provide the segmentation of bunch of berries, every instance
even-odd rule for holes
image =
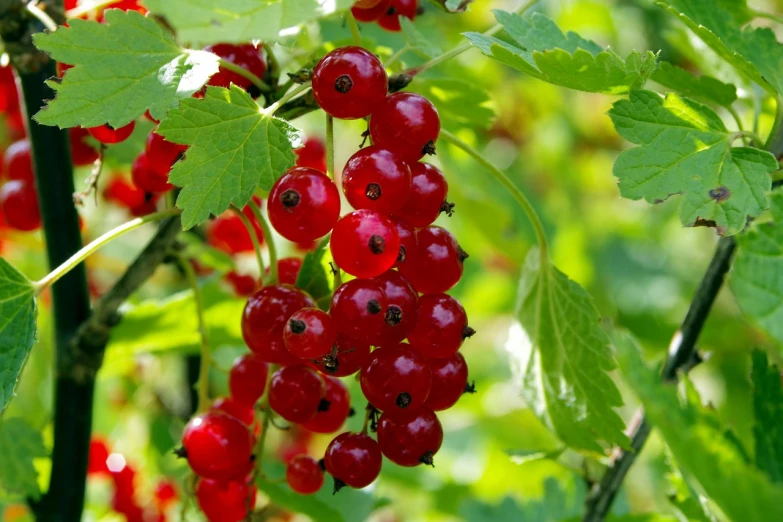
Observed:
[[[400,17],[404,16],[412,21],[419,12],[418,0],[357,0],[351,8],[351,13],[357,21],[364,22],[375,22],[382,28],[388,31],[397,32],[401,31]]]

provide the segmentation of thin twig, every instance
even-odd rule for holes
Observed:
[[[106,144],[101,144],[98,152],[99,154],[93,165],[90,175],[85,180],[85,188],[83,191],[74,193],[74,204],[79,205],[83,205],[85,200],[92,194],[94,195],[96,207],[98,204],[98,192],[97,187],[103,167],[103,158],[106,148]]]
[[[209,372],[212,361],[211,352],[211,348],[208,340],[203,297],[194,268],[188,259],[180,253],[177,257],[179,263],[193,292],[197,318],[200,343],[200,353],[201,357],[200,366],[200,375],[197,383],[198,389],[198,401],[197,412],[202,412],[209,408],[210,403],[209,390]]]

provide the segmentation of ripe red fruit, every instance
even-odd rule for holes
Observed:
[[[253,406],[264,393],[268,374],[268,364],[252,353],[248,353],[239,357],[235,360],[229,373],[229,377],[228,381],[231,397],[242,404]]]
[[[110,454],[110,450],[107,444],[103,440],[93,438],[90,443],[89,449],[88,468],[87,473],[88,475],[97,474],[105,474],[109,472],[106,462]]]
[[[418,228],[426,227],[434,222],[442,211],[451,216],[453,205],[446,202],[448,187],[446,180],[441,171],[436,167],[430,164],[421,162],[416,162],[410,164],[411,174],[411,190],[404,207],[395,213],[412,226]]]
[[[381,327],[380,336],[383,341],[379,344],[385,345],[398,343],[405,339],[415,326],[418,318],[418,295],[408,280],[396,270],[390,270],[373,279],[380,284],[387,299],[387,306],[384,312],[384,323]]]
[[[173,188],[168,182],[168,172],[162,175],[156,170],[152,168],[147,155],[145,152],[141,152],[135,159],[132,165],[131,170],[132,180],[137,187],[147,193],[163,193],[167,192]]]
[[[385,70],[376,56],[361,47],[348,46],[333,50],[321,59],[313,70],[312,85],[313,93],[318,104],[324,111],[336,118],[345,119],[365,118],[382,103],[387,94],[388,82]]]
[[[426,408],[421,408],[415,411],[392,415],[385,413],[378,420],[377,437],[379,446],[384,456],[398,465],[409,467],[421,464],[433,465],[433,457],[440,448],[443,440],[443,430],[435,412]]]
[[[237,296],[248,297],[252,295],[257,290],[257,281],[252,275],[244,274],[240,274],[235,271],[230,271],[225,275],[225,279],[232,287]]]
[[[149,166],[154,171],[160,176],[167,178],[170,171],[175,162],[180,159],[187,149],[187,146],[173,143],[168,141],[162,136],[152,131],[147,138],[145,146],[145,151]]]
[[[372,22],[377,20],[388,11],[391,5],[391,0],[381,0],[373,4],[371,3],[365,7],[363,2],[356,2],[351,8],[351,12],[356,20],[362,22]]]
[[[425,406],[435,411],[441,411],[452,407],[466,390],[468,376],[468,366],[463,356],[459,352],[450,357],[438,359],[428,359],[427,363],[431,370],[432,376],[432,388]]]
[[[296,166],[301,167],[309,167],[324,173],[327,169],[326,160],[326,150],[324,142],[320,138],[308,137],[304,142],[302,147],[294,150],[295,154],[297,155]]]
[[[338,333],[332,353],[317,361],[311,364],[324,374],[336,377],[343,377],[351,375],[360,370],[370,356],[370,345],[350,338],[344,334]]]
[[[177,490],[177,486],[171,480],[164,478],[159,481],[156,486],[153,493],[157,506],[160,510],[164,510],[178,499],[179,496]]]
[[[314,369],[302,364],[280,368],[272,377],[268,397],[269,405],[276,413],[289,422],[302,423],[309,421],[316,415],[324,395],[325,385],[321,376]]]
[[[266,69],[266,64],[263,55],[263,49],[258,49],[251,44],[242,44],[238,45],[225,43],[220,43],[205,47],[204,50],[215,54],[225,60],[241,67],[249,71],[259,78],[263,76]],[[229,88],[230,84],[232,83],[244,89],[248,89],[252,84],[250,80],[241,75],[221,67],[217,74],[213,75],[208,82],[208,85]]]
[[[133,209],[141,207],[147,200],[145,193],[134,185],[128,182],[125,178],[120,175],[114,175],[108,181],[103,191],[103,195],[106,200],[128,209]]]
[[[196,498],[199,506],[206,516],[209,522],[241,522],[247,518],[248,506],[251,510],[255,507],[256,497],[255,488],[246,479],[226,481],[213,480],[205,478],[200,478],[196,486]]]
[[[391,95],[374,111],[370,120],[370,133],[374,143],[390,150],[400,155],[410,163],[418,161],[426,154],[434,154],[435,150],[434,146],[440,130],[440,122],[438,112],[434,105],[421,95],[407,92],[400,92]]]
[[[156,211],[158,202],[160,199],[160,194],[143,193],[144,201],[141,205],[129,208],[131,215],[138,217],[146,215]]]
[[[364,434],[346,432],[338,436],[330,442],[324,457],[326,470],[335,478],[335,492],[346,485],[355,488],[362,488],[367,486],[377,478],[381,470],[382,460],[381,452],[376,441]]]
[[[5,178],[12,180],[20,180],[32,183],[35,179],[29,139],[23,139],[15,142],[8,146],[3,155],[3,163],[5,167]]]
[[[258,356],[261,360],[270,364],[275,364],[285,366],[301,364],[302,360],[290,353],[284,344],[282,332],[281,332],[262,342],[256,343],[252,345],[248,345],[254,354]]]
[[[240,217],[231,212],[225,212],[216,218],[208,225],[206,233],[208,243],[214,247],[227,253],[233,254],[245,252],[252,252],[254,249],[252,239]],[[263,234],[254,217],[249,218],[254,226],[254,230],[259,243],[263,245],[264,239]]]
[[[337,331],[353,339],[374,344],[381,339],[381,329],[385,323],[384,315],[388,305],[387,299],[380,284],[375,281],[367,279],[354,279],[343,284],[335,290],[331,302],[330,311]]]
[[[372,211],[364,209],[347,214],[334,225],[330,241],[330,247],[333,258],[338,267],[348,273],[357,277],[365,278],[374,277],[381,274],[393,266],[399,254],[400,239],[395,226],[387,217]]]
[[[312,241],[325,235],[330,231],[339,217],[340,209],[339,191],[333,181],[324,174],[311,168],[297,167],[291,169],[274,183],[268,199],[268,214],[272,226],[285,238],[295,242]]]
[[[289,462],[286,471],[286,480],[293,491],[302,494],[307,495],[315,493],[320,490],[324,482],[324,473],[319,464],[314,458],[307,455],[298,455]]]
[[[404,220],[395,216],[389,216],[396,229],[400,240],[400,246],[397,258],[392,268],[400,268],[409,262],[409,254],[413,254],[417,250],[418,242],[415,229]]]
[[[342,177],[342,186],[347,200],[356,209],[369,209],[382,214],[390,214],[400,210],[407,201],[411,186],[411,171],[407,163],[391,151],[372,145],[359,150],[351,157],[343,170]]]
[[[418,7],[418,0],[391,0],[390,8],[381,16],[377,20],[379,26],[389,31],[396,32],[401,31],[401,25],[399,20],[400,16],[404,16],[412,20],[416,18]]]
[[[302,265],[302,259],[293,257],[284,258],[278,259],[277,265],[278,269],[278,282],[282,284],[288,284],[293,285],[295,284]]]
[[[297,311],[303,308],[312,308],[317,307],[313,299],[301,290],[290,285],[277,284],[264,287],[248,299],[243,312],[242,321],[242,331],[244,339],[252,351],[259,353],[266,349],[269,342],[282,338],[283,330],[288,319]]]
[[[431,372],[425,358],[406,344],[398,344],[377,349],[371,353],[370,358],[361,371],[360,378],[361,389],[370,403],[377,408],[393,415],[406,410],[414,410],[422,406],[430,393],[431,383]]]
[[[292,315],[285,325],[283,337],[286,347],[293,355],[303,359],[317,359],[329,353],[333,347],[336,337],[336,331],[331,317],[325,312],[316,308],[303,308]]]
[[[133,132],[135,125],[135,121],[132,121],[128,124],[119,128],[115,128],[107,124],[87,129],[90,135],[101,143],[108,144],[114,144],[119,143],[127,139]]]
[[[303,428],[318,433],[333,433],[342,427],[348,417],[350,409],[350,395],[348,390],[341,380],[327,376],[323,378],[325,383],[324,407],[320,408],[314,417],[302,425]]]
[[[255,412],[252,404],[248,404],[239,402],[232,397],[217,398],[212,404],[211,407],[212,410],[225,412],[239,420],[246,426],[251,426],[255,420]]]
[[[76,166],[86,166],[91,165],[100,157],[98,152],[84,140],[90,134],[86,129],[79,127],[69,128],[69,137],[71,148],[71,155],[72,163]]]
[[[459,349],[464,339],[473,335],[475,331],[467,325],[467,315],[460,302],[448,295],[440,293],[426,294],[419,297],[419,308],[417,324],[413,331],[409,334],[408,339],[413,348],[428,358],[445,358],[453,356]]]
[[[41,225],[41,219],[36,189],[32,181],[12,180],[5,183],[0,191],[0,211],[6,223],[12,228],[22,231],[30,231],[38,229]]]
[[[400,266],[400,270],[420,293],[432,293],[445,292],[452,288],[461,278],[463,271],[463,264],[468,255],[460,247],[453,235],[443,228],[435,226],[430,226],[417,231],[417,248],[412,252],[406,252],[406,262]]]
[[[209,411],[190,420],[185,427],[182,442],[189,465],[198,476],[218,480],[228,480],[242,475],[248,472],[251,466],[251,456],[254,443],[254,437],[242,422],[229,414],[219,411]]]

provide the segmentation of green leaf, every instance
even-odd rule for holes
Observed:
[[[432,58],[438,55],[442,54],[442,50],[434,43],[429,40],[424,34],[419,31],[411,20],[405,17],[399,17],[401,27],[406,44],[413,51],[425,58]]]
[[[614,369],[615,365],[607,337],[599,325],[600,318],[589,294],[550,263],[542,264],[539,251],[534,249],[528,254],[521,278],[517,316],[528,338],[529,353],[523,354],[522,395],[532,410],[568,446],[578,449],[603,452],[598,440],[613,445],[627,446],[628,441],[622,420],[612,408],[622,406],[621,394],[607,372]]]
[[[331,297],[334,285],[334,277],[331,273],[330,264],[331,256],[328,247],[329,242],[323,239],[314,251],[307,253],[303,260],[296,282],[296,286],[308,293],[316,302],[321,309],[328,311],[330,305]]]
[[[566,489],[555,479],[550,477],[545,480],[543,485],[544,489],[543,496],[539,499],[533,499],[520,503],[508,496],[503,498],[499,504],[495,505],[487,504],[470,496],[463,501],[460,507],[459,513],[462,519],[471,522],[560,522],[569,517],[573,517],[582,511],[585,493],[582,483],[575,483],[574,487]]]
[[[681,402],[675,385],[660,383],[659,373],[645,365],[634,340],[626,334],[618,334],[615,339],[621,369],[632,389],[641,400],[650,423],[658,430],[669,447],[683,473],[696,488],[722,510],[728,520],[747,522],[767,522],[773,520],[783,520],[783,487],[771,483],[764,474],[749,463],[734,441],[725,436],[724,430],[716,421],[717,415],[701,405],[698,395],[689,381],[685,381],[687,393]]]
[[[218,69],[218,57],[210,52],[181,49],[167,30],[157,24],[153,18],[145,17],[135,11],[111,10],[105,12],[107,24],[77,19],[69,20],[70,27],[61,27],[55,32],[34,34],[34,42],[38,48],[50,54],[55,60],[72,65],[61,81],[50,81],[49,85],[56,91],[56,97],[34,117],[40,124],[64,127],[109,125],[120,127],[141,116],[148,108],[155,119],[160,119],[183,98],[187,98],[200,89]]]
[[[478,33],[464,33],[465,37],[486,55],[514,68],[547,82],[577,90],[610,94],[624,94],[633,89],[640,88],[655,70],[657,57],[651,52],[641,53],[634,51],[624,60],[610,49],[604,50],[594,42],[584,39],[572,32],[564,34],[551,19],[539,13],[524,16],[495,9],[495,16],[506,32],[518,45]]]
[[[753,407],[755,419],[753,430],[755,445],[755,462],[757,467],[766,473],[770,480],[776,483],[783,483],[783,425],[781,421],[783,417],[783,390],[781,386],[781,372],[778,367],[769,365],[765,352],[755,351],[752,356]]]
[[[736,238],[738,247],[729,280],[730,286],[743,312],[754,319],[771,335],[779,341],[783,343],[783,193],[772,193],[769,197],[772,222],[756,223],[744,233]]]
[[[295,161],[294,148],[300,145],[299,131],[285,121],[264,113],[247,92],[233,84],[230,90],[218,87],[209,87],[203,99],[190,98],[182,101],[178,108],[169,112],[168,117],[158,126],[158,132],[170,141],[190,146],[184,158],[175,164],[169,176],[169,182],[183,188],[177,200],[177,206],[183,210],[182,219],[184,230],[206,221],[211,214],[217,216],[233,204],[242,209],[258,187],[268,191],[273,184]]]
[[[682,474],[673,461],[673,457],[667,451],[667,463],[669,467],[669,471],[666,475],[667,480],[673,489],[668,493],[667,497],[673,508],[681,514],[683,519],[689,522],[716,522],[714,515],[708,509],[706,505],[685,479]]]
[[[773,89],[779,93],[783,93],[783,46],[776,40],[775,33],[769,28],[741,28],[751,18],[745,0],[663,0],[658,3],[664,6],[676,16],[712,49],[750,79],[769,90]]]
[[[14,417],[0,421],[0,488],[8,492],[28,496],[36,500],[40,498],[40,491],[38,483],[38,474],[33,464],[33,459],[46,457],[47,453],[40,432],[27,424],[22,418]]]
[[[651,203],[662,202],[675,193],[684,195],[679,208],[681,222],[687,226],[706,224],[715,226],[726,235],[736,234],[745,227],[748,217],[756,217],[767,208],[767,194],[771,185],[769,174],[778,168],[776,158],[768,152],[746,147],[730,147],[737,135],[728,131],[717,114],[708,107],[671,93],[664,98],[652,91],[632,91],[628,100],[618,100],[608,113],[620,135],[639,146],[625,151],[618,157],[614,165],[614,174],[619,180],[620,193],[624,197],[636,200],[642,198]]]
[[[0,413],[5,410],[14,395],[15,388],[27,358],[36,340],[36,306],[34,296],[34,289],[29,280],[12,266],[4,259],[0,257],[0,319],[0,374]]]
[[[660,61],[651,79],[682,95],[704,103],[714,103],[728,108],[737,98],[735,85],[727,84],[708,76],[696,76],[687,71],[668,62]]]
[[[417,78],[416,82],[412,83],[407,90],[423,95],[435,105],[439,113],[441,121],[444,127],[455,128],[453,127],[490,128],[496,117],[494,110],[489,106],[490,100],[487,90],[467,81],[450,78]]]
[[[282,0],[272,1],[250,0],[225,0],[218,2],[211,0],[145,0],[145,6],[154,13],[162,15],[176,30],[179,38],[194,45],[203,45],[222,42],[243,43],[254,40],[272,42],[278,39],[280,31],[349,8],[352,4],[352,0],[337,0],[333,3],[316,0]]]
[[[563,453],[566,449],[564,446],[553,450],[506,450],[506,452],[514,463],[519,465],[542,460],[557,460]]]

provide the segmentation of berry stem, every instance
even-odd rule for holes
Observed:
[[[303,92],[311,87],[311,82],[308,81],[287,92],[278,100],[265,109],[264,108],[264,112],[269,115],[273,115],[282,105],[290,100],[299,94]]]
[[[263,215],[260,208],[252,199],[248,204],[250,208],[261,228],[268,248],[269,258],[269,275],[267,283],[277,283],[278,279],[278,275],[277,252],[272,231],[266,219]]]
[[[327,174],[331,179],[335,178],[334,148],[334,128],[333,117],[327,113],[326,118],[326,147],[327,169]]]
[[[356,20],[350,10],[346,10],[346,21],[351,33],[353,45],[359,46],[361,42],[361,37],[359,27]]]
[[[499,182],[511,193],[527,216],[533,227],[536,235],[542,261],[546,261],[548,256],[548,246],[543,226],[541,221],[532,204],[522,191],[513,183],[510,178],[475,149],[445,129],[441,129],[439,136],[465,152],[490,171]]]
[[[263,93],[273,92],[272,88],[257,76],[250,71],[231,62],[223,59],[219,59],[219,66],[230,71],[242,76],[250,81]]]
[[[279,84],[279,80],[281,69],[280,64],[276,56],[273,51],[272,45],[266,42],[262,44],[266,52],[268,68],[267,69],[269,77],[273,80],[272,82],[275,87],[273,90],[274,91]]]
[[[200,339],[200,366],[199,377],[197,382],[198,398],[197,412],[202,412],[207,410],[210,404],[209,389],[209,372],[211,365],[211,350],[207,336],[207,328],[205,320],[203,295],[199,286],[195,271],[189,260],[179,253],[178,260],[180,265],[185,275],[187,281],[193,292],[196,309],[198,324],[198,328]]]
[[[268,402],[268,395],[272,378],[279,368],[279,365],[270,365],[267,375],[267,382],[264,389],[267,396],[264,401],[262,409],[263,417],[261,428],[261,433],[254,449],[254,478],[259,477],[266,480],[266,476],[263,472],[262,466],[266,439],[269,429],[273,413]]]
[[[35,290],[35,294],[38,295],[69,272],[97,250],[114,239],[145,224],[163,219],[181,213],[179,209],[175,208],[155,213],[129,221],[111,230],[100,236],[82,248],[43,278],[33,284]]]
[[[26,4],[26,8],[29,13],[40,21],[48,30],[52,32],[56,31],[58,27],[54,20],[40,7],[37,1],[32,1]]]
[[[260,273],[260,277],[263,279],[265,275],[265,266],[262,255],[260,243],[259,243],[256,232],[252,224],[246,215],[238,207],[231,205],[231,211],[237,215],[242,222],[251,238],[254,250]]]
[[[384,65],[384,67],[388,68],[394,63],[403,55],[410,50],[412,50],[410,46],[406,44],[390,57]]]

